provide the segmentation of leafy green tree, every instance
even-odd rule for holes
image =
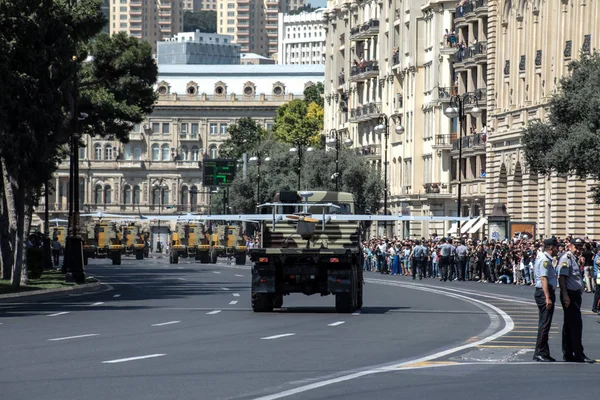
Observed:
[[[217,29],[217,15],[216,11],[210,10],[205,10],[196,12],[189,11],[185,12],[184,17],[184,32],[193,32],[200,29],[200,32],[211,33],[216,33]]]
[[[224,158],[240,159],[245,151],[247,152],[255,148],[258,142],[265,134],[264,130],[256,121],[249,117],[240,118],[237,123],[228,127],[228,132],[231,136],[219,147],[219,157]]]
[[[315,85],[311,85],[305,88],[303,93],[304,101],[307,105],[314,102],[318,104],[322,109],[324,106],[324,101],[323,97],[324,89],[324,84],[321,82],[319,82]]]
[[[279,107],[277,113],[273,133],[278,140],[287,143],[293,143],[297,141],[309,142],[312,146],[319,146],[321,143],[321,130],[323,125],[322,114],[315,112],[313,107],[310,115],[309,112],[309,105],[301,99],[296,99]],[[320,120],[319,115],[322,115]]]
[[[309,13],[314,11],[318,8],[316,7],[314,7],[309,3],[305,5],[289,12],[288,15],[296,15],[305,12],[309,12]]]
[[[553,94],[548,106],[549,111],[547,120],[534,122],[527,127],[522,139],[526,162],[533,173],[548,175],[552,173],[574,175],[581,179],[593,178],[600,181],[600,103],[598,92],[600,85],[600,54],[596,52],[590,56],[582,55],[581,59],[573,61],[569,64],[570,75],[560,78],[559,90]],[[596,202],[600,204],[600,187],[596,186],[594,192]]]

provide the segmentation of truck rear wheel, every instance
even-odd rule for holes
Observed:
[[[203,264],[208,264],[210,261],[210,255],[208,252],[204,252],[200,254],[200,262]]]
[[[274,299],[273,304],[274,308],[281,308],[283,304],[283,295],[281,294],[276,294]]]
[[[236,255],[235,264],[238,265],[245,265],[246,261],[246,254],[244,253],[239,253]]]
[[[141,251],[136,251],[135,256],[136,256],[136,260],[143,260],[144,256],[143,258],[143,252]]]
[[[83,258],[84,262],[84,265],[87,266],[88,264],[88,257],[85,253]]]
[[[363,272],[362,268],[359,268],[358,276],[357,289],[357,309],[361,309],[363,304],[363,288],[364,284],[363,279]]]
[[[337,313],[351,313],[355,311],[358,307],[358,287],[357,282],[359,281],[358,276],[357,270],[354,266],[352,270],[353,274],[350,284],[350,292],[344,292],[336,293],[335,305]]]
[[[274,306],[273,295],[269,293],[252,293],[252,308],[254,312],[269,312],[273,311]]]
[[[218,255],[217,251],[216,250],[212,250],[210,254],[210,263],[215,264],[217,263]]]

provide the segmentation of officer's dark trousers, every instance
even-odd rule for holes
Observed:
[[[561,302],[564,312],[564,320],[562,334],[562,344],[563,356],[567,359],[582,359],[584,356],[584,352],[582,344],[582,328],[581,303],[582,301],[581,292],[567,290],[570,301],[569,307],[565,309],[562,293],[561,294]]]
[[[439,264],[440,266],[441,280],[446,281],[448,278],[448,270],[450,266],[450,256],[442,256],[441,255]]]
[[[414,280],[415,278],[418,270],[420,280],[423,276],[423,258],[421,257],[415,257],[413,258],[412,269],[412,276]]]
[[[458,263],[457,261],[458,267],[458,277],[459,281],[461,280],[465,280],[466,261],[467,261],[466,257],[458,257]]]
[[[597,284],[596,286],[594,298],[592,308],[592,310],[595,310],[596,312],[600,312],[600,285]]]
[[[448,278],[451,282],[453,280],[456,274],[455,265],[456,265],[455,261],[454,256],[450,256],[449,259],[448,274]]]
[[[52,250],[53,262],[54,266],[57,267],[58,267],[59,263],[60,250]]]
[[[550,356],[548,341],[548,337],[551,326],[553,316],[555,307],[555,295],[553,287],[549,287],[552,304],[550,308],[546,308],[546,298],[542,288],[536,288],[534,298],[539,310],[539,318],[538,329],[535,352],[534,351],[534,356],[543,356],[547,357]]]

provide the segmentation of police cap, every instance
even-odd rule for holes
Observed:
[[[573,238],[570,242],[570,243],[575,245],[579,245],[583,246],[584,244],[584,240],[580,238]]]
[[[548,247],[551,246],[555,246],[559,245],[559,244],[558,240],[554,237],[552,237],[544,240],[544,246]]]

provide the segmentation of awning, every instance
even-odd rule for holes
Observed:
[[[446,235],[452,235],[456,233],[457,232],[457,228],[458,224],[457,222],[453,222],[451,227],[449,231],[447,231]]]
[[[469,230],[469,234],[471,234],[475,233],[481,229],[486,223],[487,225],[487,220],[486,218],[482,218]]]
[[[471,227],[481,218],[479,216],[472,219],[468,220],[465,224],[461,225],[461,234],[466,234]]]

